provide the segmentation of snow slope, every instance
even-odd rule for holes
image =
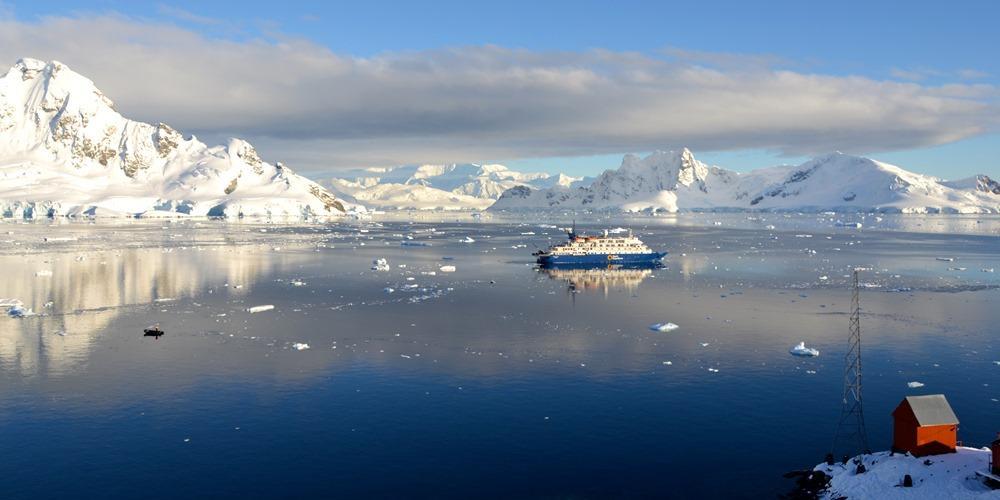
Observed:
[[[680,151],[656,152],[644,158],[627,154],[618,169],[606,171],[588,186],[539,189],[521,186],[506,191],[491,208],[495,210],[539,209],[609,209],[629,211],[738,210],[865,211],[916,213],[1000,213],[1000,184],[984,175],[952,182],[910,172],[896,166],[866,158],[837,153],[822,156],[797,166],[782,166],[756,170],[744,174],[705,164],[697,160],[688,149]]]
[[[553,175],[545,173],[524,173],[512,170],[502,165],[488,164],[452,164],[448,165],[414,165],[389,168],[377,168],[349,171],[329,181],[328,188],[342,196],[374,207],[400,209],[486,209],[508,189],[523,185],[541,189],[557,186],[575,186],[582,182],[582,178],[569,177],[563,174]]]
[[[281,165],[264,162],[249,143],[235,138],[224,145],[209,147],[192,137],[187,138],[163,123],[153,125],[126,119],[117,112],[112,102],[87,79],[60,63],[21,58],[0,80],[0,216],[11,217],[50,215],[99,215],[178,214],[220,216],[304,216],[337,215],[362,208],[346,205],[327,190]]]
[[[1000,490],[991,490],[976,476],[975,471],[987,471],[990,455],[989,448],[980,449],[959,447],[956,453],[918,458],[905,454],[890,456],[887,451],[863,456],[867,472],[855,475],[853,462],[846,467],[838,463],[832,466],[821,464],[814,468],[832,477],[829,489],[820,497],[826,499],[842,498],[853,499],[901,499],[924,500],[951,499],[1000,499]],[[906,488],[899,486],[908,473],[912,478],[914,486]],[[929,460],[930,464],[925,466],[925,460]]]

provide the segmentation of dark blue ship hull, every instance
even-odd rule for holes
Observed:
[[[653,265],[659,263],[667,253],[652,252],[640,254],[603,254],[581,255],[558,255],[544,254],[538,256],[537,261],[541,266],[591,266],[595,267],[614,266],[632,266]]]

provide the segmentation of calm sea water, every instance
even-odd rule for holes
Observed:
[[[475,220],[467,215],[437,215],[405,220],[298,225],[211,222],[0,223],[0,299],[19,299],[38,316],[0,319],[0,494],[3,498],[114,497],[168,498],[217,496],[441,498],[772,497],[792,487],[782,473],[818,464],[830,447],[839,413],[848,321],[850,268],[863,265],[864,398],[872,447],[884,450],[891,442],[891,411],[906,394],[946,393],[962,422],[960,440],[981,447],[1000,430],[1000,309],[1000,252],[997,218],[943,217],[866,218],[863,229],[835,227],[836,217],[705,215],[650,219],[577,221],[581,231],[630,226],[651,247],[671,251],[664,269],[545,272],[534,268],[530,251],[562,240],[564,220]],[[800,340],[822,351],[818,358],[793,358],[787,351]],[[671,333],[650,331],[649,324],[670,321],[681,326]],[[160,339],[142,337],[142,330],[156,323],[167,333]],[[371,270],[376,258],[388,259],[390,271]],[[273,304],[273,310],[252,314],[246,308]]]

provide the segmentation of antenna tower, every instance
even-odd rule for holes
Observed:
[[[855,268],[853,272],[853,285],[851,311],[848,341],[848,350],[845,356],[842,410],[832,449],[835,457],[839,454],[851,457],[869,450],[867,435],[863,412],[860,313],[859,286],[859,268]]]

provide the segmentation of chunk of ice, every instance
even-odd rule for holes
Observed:
[[[820,353],[817,349],[813,348],[806,347],[804,342],[800,342],[799,344],[795,346],[789,351],[792,355],[808,357],[818,356]]]
[[[374,260],[371,269],[377,271],[389,271],[390,269],[387,259],[383,258],[379,258]]]
[[[656,323],[649,326],[650,330],[662,332],[667,332],[672,331],[680,327],[679,325],[669,322],[664,323]]]
[[[295,349],[300,351],[310,349],[310,346],[306,343],[300,343],[296,342],[291,346]]]
[[[273,305],[258,305],[260,306],[255,306],[247,308],[246,311],[250,313],[257,313],[272,310],[276,307]]]
[[[442,266],[439,268],[440,272],[447,273],[454,272],[456,271],[456,267],[451,265],[445,265],[447,266]]]
[[[925,386],[926,385],[918,381],[912,381],[907,383],[907,386],[912,389],[920,388]]]

